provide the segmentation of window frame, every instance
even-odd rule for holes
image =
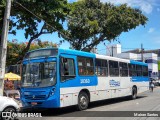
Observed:
[[[94,58],[90,57],[78,56],[77,57],[77,65],[78,75],[81,76],[94,76],[95,74],[95,63],[94,60],[95,62]],[[85,71],[86,72],[88,68],[92,68],[93,74],[92,75],[90,74],[86,74]],[[87,66],[87,59],[88,59],[92,60],[92,64],[89,64],[93,66]],[[79,59],[85,60],[82,62],[82,66],[79,66]],[[85,74],[80,74],[80,69],[78,68],[82,67],[82,69],[84,72]],[[83,64],[84,61],[84,66]]]
[[[125,63],[125,62],[119,62],[119,75],[120,75],[120,77],[128,77],[129,76],[129,72],[128,71],[130,70],[128,69],[128,63]],[[123,74],[124,71],[126,73],[126,75]],[[124,67],[124,64],[126,65],[126,67]],[[122,66],[121,66],[122,65]],[[127,72],[126,72],[127,71]]]
[[[142,66],[142,75],[143,77],[148,77],[149,76],[148,67],[149,66]],[[144,68],[147,68],[147,71],[144,72]],[[145,73],[147,73],[147,76],[146,75],[144,76]]]
[[[129,74],[130,78],[131,76],[136,77],[137,75],[136,68],[136,64],[129,64],[131,63],[128,64],[129,68]],[[134,66],[134,69],[131,69],[131,66]],[[134,75],[133,76],[133,74],[134,74]]]
[[[76,76],[76,71],[75,59],[73,58],[65,57],[61,56],[60,59],[60,81],[63,82],[64,82],[68,80],[74,80]],[[62,69],[65,69],[63,68],[62,68],[64,63],[63,64],[62,58],[73,60],[73,63],[74,67],[73,67],[74,69],[74,73],[75,75],[62,75]],[[67,62],[67,64],[68,64],[68,63]],[[62,78],[63,78],[63,79],[62,80]]]
[[[108,61],[109,69],[109,76],[114,77],[120,77],[119,64],[119,62],[118,61],[110,60]],[[112,68],[110,62],[114,62],[111,64],[113,64]],[[115,72],[118,71],[118,74]],[[117,65],[115,65],[116,62]],[[111,73],[112,70],[112,75]],[[115,67],[116,66],[118,67]]]
[[[107,77],[108,76],[108,60],[105,60],[105,59],[99,59],[99,58],[97,58],[95,59],[95,73],[97,76],[100,76],[100,77]],[[101,74],[99,75],[99,72],[102,70],[102,71],[107,71],[103,73],[107,73],[103,75],[103,74]],[[100,66],[97,65],[98,62],[100,62]],[[103,66],[103,65],[106,65],[106,66]],[[97,61],[99,61],[97,62]],[[99,71],[100,70],[100,71]]]
[[[136,65],[136,69],[137,77],[139,77],[143,76],[143,72],[142,74],[143,71],[142,70],[142,65]],[[138,69],[138,67],[141,67],[141,69]],[[140,72],[140,76],[139,73],[138,72]]]

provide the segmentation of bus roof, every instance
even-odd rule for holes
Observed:
[[[123,62],[135,64],[147,66],[148,64],[143,62],[139,62],[134,60],[130,60],[121,58],[114,57],[103,55],[96,54],[82,51],[74,50],[70,49],[56,48],[40,48],[42,49],[38,49],[27,52],[28,53],[29,53],[42,50],[50,50],[48,49],[58,50],[58,54],[62,53],[65,54],[75,55],[87,57],[90,57],[102,59],[111,60]]]
[[[92,53],[81,51],[69,49],[61,49],[60,47],[59,52],[59,53],[70,54],[71,55],[75,55],[87,57],[91,57],[95,58],[95,54],[93,53]]]

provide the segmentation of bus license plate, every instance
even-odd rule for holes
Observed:
[[[38,102],[31,102],[31,106],[32,104],[33,106],[38,104],[36,103]]]

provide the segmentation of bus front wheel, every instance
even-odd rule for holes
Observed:
[[[80,92],[79,96],[78,97],[78,104],[77,106],[78,110],[81,110],[79,111],[84,110],[88,108],[89,101],[89,98],[86,92]]]
[[[132,99],[136,99],[137,97],[137,91],[136,87],[133,87],[132,90]]]

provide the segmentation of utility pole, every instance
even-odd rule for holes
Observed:
[[[114,49],[113,45],[111,48],[112,50],[112,58],[113,56],[113,47]]]
[[[143,54],[144,50],[143,48],[143,44],[141,44],[141,58],[142,62],[144,62],[144,58]]]
[[[11,0],[7,0],[7,2],[4,15],[3,24],[1,39],[0,48],[0,84],[1,82],[0,87],[0,96],[3,96],[4,82],[5,68],[6,62],[7,46],[8,32],[10,16],[11,6]]]
[[[106,47],[106,56],[107,54],[109,51],[109,54],[108,55],[111,56],[111,53],[109,48],[104,42],[104,46]],[[108,52],[107,52],[107,50],[108,48]]]

